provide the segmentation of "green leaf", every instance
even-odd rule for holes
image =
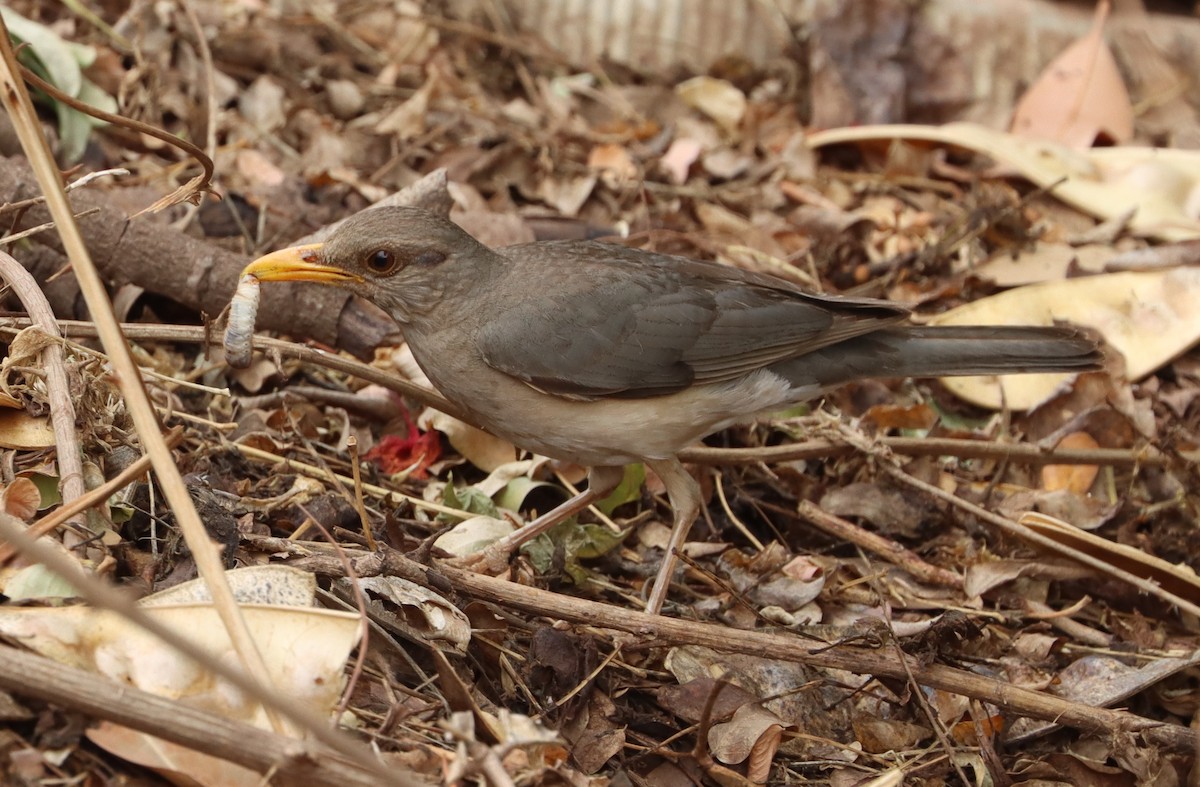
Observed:
[[[446,506],[470,513],[500,519],[502,515],[495,503],[484,493],[475,487],[471,486],[455,488],[452,477],[443,489],[443,502]],[[457,521],[457,518],[441,516],[448,521]]]
[[[28,45],[28,49],[21,51],[19,58],[26,66],[63,92],[101,110],[115,112],[117,108],[116,100],[83,76],[82,68],[93,64],[97,52],[91,47],[66,41],[44,26],[24,18],[7,8],[0,6],[0,12],[13,38]],[[68,163],[74,162],[82,155],[92,128],[105,123],[57,101],[52,101],[58,120],[62,159]]]
[[[605,526],[593,524],[580,525],[572,519],[559,525],[520,548],[540,574],[551,570],[556,550],[561,543],[564,554],[564,570],[576,585],[582,584],[590,574],[580,563],[581,560],[599,557],[618,547],[627,535],[627,531],[615,532]]]
[[[560,489],[557,485],[543,481],[537,481],[526,476],[520,476],[510,481],[494,498],[496,503],[500,508],[512,511],[519,511],[528,495],[536,489],[545,487],[547,488]]]
[[[37,472],[26,472],[19,474],[31,480],[39,491],[41,498],[39,510],[44,510],[50,507],[61,504],[62,500],[59,488],[59,477]]]
[[[0,7],[0,12],[11,35],[19,41],[28,45],[38,63],[24,62],[52,84],[73,97],[79,94],[83,78],[77,50],[84,50],[89,53],[88,65],[95,56],[90,47],[71,45],[45,26],[29,20],[6,7]],[[20,60],[27,61],[27,54],[23,52]]]
[[[615,490],[607,497],[596,503],[596,507],[606,515],[610,515],[617,507],[641,498],[641,490],[645,482],[645,466],[639,463],[625,466],[622,480]]]
[[[22,569],[15,573],[4,586],[4,594],[14,600],[77,597],[78,593],[72,585],[60,576],[41,565],[37,564]]]

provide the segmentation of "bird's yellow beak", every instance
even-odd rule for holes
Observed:
[[[308,281],[329,284],[339,284],[362,281],[361,277],[341,268],[319,264],[320,254],[323,244],[312,244],[279,250],[261,257],[248,265],[243,271],[242,276],[251,275],[262,281]]]

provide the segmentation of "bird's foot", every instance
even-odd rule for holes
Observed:
[[[501,542],[496,542],[475,553],[450,559],[444,562],[453,567],[493,576],[501,574],[507,570],[511,554],[511,548]]]

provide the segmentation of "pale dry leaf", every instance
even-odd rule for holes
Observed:
[[[744,93],[734,85],[728,81],[707,76],[698,76],[683,82],[676,86],[676,93],[685,103],[706,115],[714,121],[728,134],[736,133],[747,110],[747,100]]]
[[[1200,342],[1200,268],[1180,268],[1163,271],[1107,274],[1027,286],[1003,292],[940,314],[930,322],[939,325],[1050,325],[1060,320],[1098,330],[1109,346],[1124,358],[1127,378],[1138,381]],[[944,385],[961,398],[984,407],[1023,410],[1037,406],[1054,395],[1071,379],[1067,374],[1034,374],[997,377],[941,378]]]
[[[1103,220],[1111,220],[1135,209],[1128,225],[1132,231],[1166,241],[1182,241],[1200,237],[1200,151],[1141,147],[1115,147],[1076,151],[1049,141],[1030,140],[975,124],[962,122],[942,126],[892,125],[832,129],[811,134],[807,140],[814,149],[830,145],[852,143],[887,146],[896,138],[950,146],[982,154],[1012,169],[1042,189],[1051,189],[1054,196],[1072,207]]]
[[[1025,659],[1042,662],[1060,650],[1065,642],[1064,638],[1037,632],[1027,632],[1018,633],[1011,645],[1012,651]]]
[[[491,473],[501,467],[515,462],[518,451],[512,443],[483,431],[451,416],[428,407],[418,418],[418,425],[424,430],[433,429],[445,435],[456,451],[473,465],[483,471]]]
[[[246,603],[300,607],[317,605],[317,584],[315,575],[310,572],[284,565],[268,564],[234,569],[224,572],[235,602],[242,604]],[[147,596],[138,603],[144,606],[153,606],[177,604],[198,604],[211,603],[211,593],[204,579],[195,579]]]
[[[968,564],[964,577],[964,593],[969,598],[977,598],[993,589],[1023,577],[1038,578],[1054,578],[1062,580],[1077,579],[1095,575],[1090,569],[1080,568],[1074,572],[1060,564],[1043,561],[1008,559],[981,559]]]
[[[704,149],[703,143],[693,138],[687,137],[680,137],[673,140],[671,144],[658,162],[658,166],[666,175],[669,182],[676,185],[681,185],[687,181],[691,167],[699,158]]]
[[[464,557],[477,554],[496,541],[513,532],[515,528],[510,522],[492,517],[480,515],[462,521],[437,538],[434,543],[436,547],[459,557]]]
[[[932,731],[926,726],[897,719],[867,718],[855,719],[853,726],[856,738],[866,752],[881,753],[892,751],[906,751],[914,748],[932,736]]]
[[[425,132],[431,98],[437,82],[432,70],[424,84],[413,95],[390,112],[375,125],[374,132],[380,134],[393,134],[402,141],[411,139]]]
[[[597,182],[595,174],[573,177],[556,177],[550,176],[542,178],[536,188],[536,197],[554,208],[564,217],[575,217],[593,191]]]
[[[40,564],[33,564],[13,571],[7,568],[0,570],[0,589],[10,601],[33,599],[48,599],[73,598],[79,595],[73,585],[56,573],[51,571]]]
[[[1159,657],[1139,666],[1131,666],[1120,659],[1100,654],[1085,655],[1065,667],[1056,677],[1054,693],[1083,705],[1097,707],[1111,706],[1160,683],[1175,674],[1192,669],[1200,662],[1200,651],[1195,651],[1183,657]],[[1008,743],[1016,745],[1057,728],[1057,724],[1030,718],[1016,719],[1005,737]]]
[[[1077,247],[1055,243],[1039,243],[1034,250],[1020,252],[1015,258],[1007,252],[997,254],[991,259],[972,269],[972,274],[1002,287],[1012,287],[1064,279],[1071,274],[1087,273],[1092,274],[1104,272],[1111,261],[1117,257],[1112,245],[1092,245]]]
[[[265,132],[272,132],[281,128],[287,119],[284,104],[286,96],[285,89],[268,75],[261,75],[239,94],[238,105],[241,118],[260,131]]]
[[[4,359],[0,368],[7,368],[14,365],[19,366],[26,366],[38,363],[42,352],[45,348],[60,341],[57,337],[53,336],[40,326],[32,325],[21,330],[10,342],[8,352]]]
[[[374,615],[386,628],[409,639],[464,655],[471,638],[471,623],[463,612],[437,593],[400,577],[364,577],[357,581],[367,596],[368,604]],[[334,588],[344,600],[351,601],[354,597],[353,586],[350,579],[342,578],[335,581]]]
[[[755,163],[753,157],[725,146],[723,146],[702,155],[701,163],[706,173],[719,180],[728,180],[736,178],[746,173]]]
[[[258,151],[251,149],[238,150],[235,161],[237,172],[246,180],[251,189],[257,188],[267,190],[273,189],[283,184],[287,178],[284,171],[271,162],[265,155]]]
[[[1011,126],[1013,132],[1020,135],[1056,141],[1073,148],[1091,148],[1099,138],[1110,143],[1123,144],[1133,137],[1134,111],[1118,66],[1104,39],[1104,25],[1110,10],[1109,1],[1097,3],[1093,26],[1087,34],[1073,43],[1049,64],[1017,104]]]
[[[257,393],[262,389],[268,379],[275,375],[278,370],[274,361],[264,355],[253,356],[248,366],[243,369],[232,369],[229,376],[247,392],[252,394]]]
[[[756,703],[751,702],[741,705],[735,712],[729,722],[713,724],[708,733],[708,744],[714,756],[721,762],[727,764],[736,764],[744,762],[750,757],[764,736],[778,744],[779,734],[783,729],[795,728],[790,723]]]
[[[263,708],[236,689],[120,615],[104,610],[80,607],[0,609],[0,631],[19,639],[31,650],[72,666],[97,672],[109,678],[164,697],[183,701],[269,730],[269,723]],[[314,608],[253,605],[240,607],[266,664],[273,687],[319,713],[330,713],[338,701],[344,664],[360,635],[359,615]],[[146,606],[146,613],[186,637],[221,661],[237,659],[216,611],[208,604]]]

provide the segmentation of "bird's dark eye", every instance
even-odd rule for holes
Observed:
[[[386,274],[391,272],[396,266],[396,260],[395,255],[391,251],[384,249],[380,249],[374,251],[367,255],[366,260],[366,267],[372,272],[378,274]]]

